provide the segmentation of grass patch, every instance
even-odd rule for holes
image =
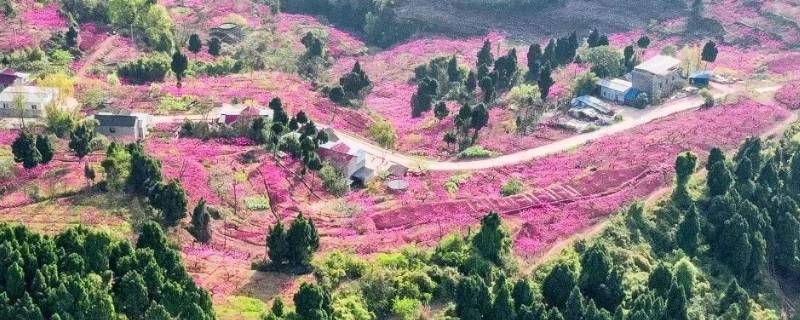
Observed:
[[[493,156],[496,154],[493,152],[485,149],[481,146],[478,145],[469,147],[462,151],[458,154],[458,158],[465,159],[471,159],[488,158]]]
[[[260,319],[260,316],[267,311],[267,305],[261,300],[244,296],[235,295],[227,298],[225,303],[219,304],[215,304],[214,308],[217,318],[222,319],[251,319],[255,320]]]
[[[270,208],[269,200],[262,196],[252,196],[244,199],[245,205],[248,209],[256,211],[265,210]]]

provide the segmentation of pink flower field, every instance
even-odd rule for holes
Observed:
[[[515,242],[518,252],[528,255],[537,253],[553,242],[591,225],[619,209],[622,205],[645,196],[671,182],[673,158],[682,151],[691,150],[704,157],[707,150],[715,146],[732,149],[745,138],[765,131],[788,117],[788,112],[780,107],[747,101],[700,111],[677,114],[620,134],[601,139],[570,153],[561,154],[514,166],[472,172],[456,193],[450,195],[444,186],[451,174],[438,172],[410,179],[410,189],[395,202],[377,205],[367,204],[369,209],[359,216],[336,224],[336,228],[322,233],[332,232],[335,237],[323,242],[336,247],[356,247],[358,252],[365,253],[388,250],[404,243],[432,244],[450,230],[461,230],[477,222],[486,211],[495,210],[505,214],[510,221],[519,221]],[[499,188],[510,177],[519,177],[530,190],[525,195],[506,198],[499,197]]]
[[[52,3],[44,5],[33,0],[20,0],[13,3],[16,7],[17,15],[11,19],[4,16],[0,16],[0,25],[4,27],[0,31],[0,47],[0,51],[11,51],[24,48],[37,46],[42,42],[48,39],[54,31],[64,30],[67,26],[65,19],[60,15],[58,3]]]
[[[793,82],[784,85],[776,92],[775,96],[775,100],[781,103],[787,107],[792,110],[800,109],[800,82]]]

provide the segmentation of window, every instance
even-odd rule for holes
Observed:
[[[116,129],[113,127],[109,127],[109,133],[116,133]]]
[[[2,104],[3,109],[7,109],[8,107],[9,106],[5,103]]]
[[[33,110],[37,110],[38,106],[36,105],[31,105],[31,109]]]

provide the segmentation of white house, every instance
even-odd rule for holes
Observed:
[[[142,139],[147,136],[149,128],[152,122],[152,116],[145,113],[132,113],[126,110],[117,110],[110,112],[101,112],[94,115],[94,118],[98,121],[98,125],[95,129],[96,132],[111,138],[119,138],[137,140]]]
[[[38,117],[42,114],[44,107],[54,102],[58,94],[58,89],[46,87],[28,86],[11,86],[4,89],[0,94],[0,116],[7,117],[18,117],[20,110],[15,110],[15,100],[19,96],[22,100],[22,113],[24,117]]]
[[[344,176],[349,178],[358,184],[363,184],[374,175],[374,171],[366,167],[366,151],[359,149],[354,149],[342,142],[328,142],[319,146],[317,152],[321,158],[327,161],[341,172]]]
[[[30,82],[30,74],[26,73],[16,72],[8,68],[0,72],[0,90],[10,86],[17,86],[28,85]]]
[[[632,73],[632,80],[633,88],[646,93],[652,98],[662,98],[669,94],[680,86],[682,78],[679,74],[679,69],[680,61],[673,57],[662,55],[658,55],[635,67]]]
[[[604,99],[622,104],[623,103],[629,102],[628,96],[633,86],[631,82],[621,79],[616,78],[614,79],[603,79],[598,82],[600,96]]]

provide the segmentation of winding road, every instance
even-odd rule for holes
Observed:
[[[569,150],[599,138],[618,133],[673,114],[699,108],[705,103],[702,97],[692,96],[671,101],[662,105],[641,110],[626,108],[622,110],[623,120],[617,123],[606,126],[594,131],[575,135],[549,144],[492,158],[468,161],[436,161],[413,156],[382,148],[371,141],[356,135],[341,130],[333,129],[340,140],[344,142],[352,148],[363,149],[368,154],[382,163],[396,163],[410,168],[421,169],[428,171],[465,171],[486,169],[517,164]],[[205,119],[202,115],[185,115],[181,116],[153,116],[154,123],[167,123],[186,120],[201,121]],[[740,88],[714,83],[711,89],[716,99],[744,90]],[[780,87],[773,87],[756,88],[759,93],[775,91]],[[212,115],[207,119],[214,119]]]

